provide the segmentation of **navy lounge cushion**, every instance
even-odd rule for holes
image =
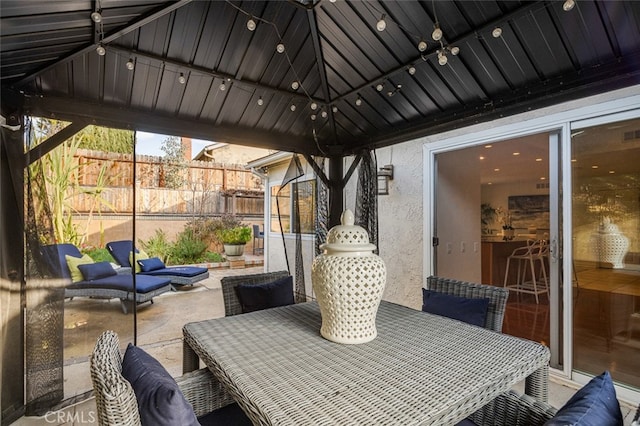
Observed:
[[[272,282],[261,284],[241,284],[235,287],[236,293],[241,304],[243,313],[251,312],[269,308],[294,304],[293,285],[293,279],[291,275]]]
[[[109,251],[111,255],[118,264],[124,267],[132,267],[132,266],[129,260],[129,254],[132,250],[133,246],[133,242],[130,240],[123,240],[119,241],[115,241],[107,243],[106,246]],[[137,248],[135,251],[138,252]]]
[[[486,320],[487,312],[490,299],[486,298],[466,298],[437,292],[429,290],[423,288],[423,302],[422,311],[462,321],[477,326],[484,327]]]
[[[63,278],[70,279],[71,277],[66,258],[67,255],[72,257],[81,258],[82,254],[74,244],[67,243],[48,245],[41,247],[42,254],[45,262],[48,266],[52,274],[59,278]]]
[[[199,425],[191,406],[185,398],[175,381],[161,364],[157,360],[140,348],[130,343],[125,353],[122,364],[122,374],[131,384],[137,399],[142,426],[151,425],[157,426],[170,425]]]
[[[203,426],[252,426],[252,423],[237,403],[233,403],[217,409],[210,413],[198,418],[199,423]]]
[[[88,281],[95,280],[112,276],[117,274],[117,273],[108,261],[94,263],[78,265],[78,268],[82,274],[83,278]]]
[[[611,426],[623,424],[623,419],[621,411],[616,395],[615,389],[609,372],[607,370],[599,376],[595,377],[575,394],[572,397],[556,414],[553,418],[546,422],[545,425],[552,426],[568,425],[581,426]]]
[[[117,275],[90,281],[83,281],[71,284],[66,288],[75,289],[85,288],[108,289],[131,291],[133,290],[132,275]],[[166,286],[170,284],[170,280],[165,278],[149,276],[142,276],[138,275],[136,278],[136,289],[137,293],[146,293]]]
[[[142,272],[149,272],[165,268],[165,264],[157,257],[153,257],[148,259],[141,259],[137,260]]]
[[[154,270],[147,272],[141,272],[141,274],[151,275],[156,276],[177,276],[187,278],[194,277],[203,274],[207,272],[207,268],[190,266],[172,266]]]

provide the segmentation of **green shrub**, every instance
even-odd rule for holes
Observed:
[[[172,264],[185,264],[198,263],[202,257],[207,248],[207,244],[200,240],[194,233],[192,229],[187,228],[179,234],[176,241],[171,247],[169,257]]]
[[[225,261],[226,259],[221,254],[216,252],[207,251],[204,253],[203,260],[204,262],[213,263],[220,263]]]
[[[206,243],[209,248],[214,251],[222,251],[222,243],[218,237],[218,232],[223,229],[235,228],[242,225],[241,221],[236,216],[229,214],[224,214],[219,217],[211,218],[198,218],[188,223],[185,228],[193,231],[194,235],[202,241]]]
[[[154,236],[145,242],[146,241],[138,240],[141,246],[147,254],[151,257],[158,257],[165,263],[169,262],[169,257],[172,250],[172,245],[167,239],[166,235],[162,229],[156,229]]]
[[[114,262],[114,259],[106,248],[89,247],[83,247],[81,251],[83,254],[87,254],[96,262],[101,262],[105,261],[110,262]]]
[[[217,232],[218,237],[223,244],[245,244],[251,240],[252,234],[251,228],[247,226],[239,226],[231,228],[222,229]]]

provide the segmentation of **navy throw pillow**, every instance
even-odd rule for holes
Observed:
[[[176,382],[158,361],[142,349],[130,343],[125,353],[122,364],[122,376],[131,383],[137,400],[142,426],[199,425],[192,407],[184,397]]]
[[[621,411],[616,395],[615,389],[609,372],[607,370],[599,376],[595,377],[571,397],[563,407],[558,411],[554,417],[545,423],[545,425],[552,426],[568,425],[579,426],[614,426],[623,424],[623,419]]]
[[[157,257],[153,257],[148,259],[142,259],[136,260],[140,266],[142,272],[149,272],[165,268],[165,264]]]
[[[423,302],[422,311],[454,319],[482,327],[485,326],[487,312],[490,299],[486,298],[467,298],[445,294],[429,290],[423,288]]]
[[[289,276],[269,283],[253,285],[249,284],[241,284],[235,287],[236,292],[242,308],[243,313],[245,313],[281,306],[290,305],[294,303],[293,286],[293,278]]]
[[[83,278],[88,281],[93,280],[104,278],[115,275],[117,275],[117,273],[109,262],[104,261],[95,263],[85,264],[78,265],[78,268],[82,274]]]

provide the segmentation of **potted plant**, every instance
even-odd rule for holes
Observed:
[[[251,228],[247,226],[236,226],[236,227],[221,229],[217,231],[217,235],[224,247],[225,254],[229,256],[238,256],[242,255],[244,251],[244,247],[248,241],[250,241],[252,234]]]

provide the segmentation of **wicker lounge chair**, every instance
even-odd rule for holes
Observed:
[[[504,318],[509,291],[505,288],[480,284],[461,281],[433,276],[427,278],[426,289],[455,296],[470,298],[489,298],[489,303],[485,325],[485,328],[499,332],[501,332]]]
[[[290,275],[288,271],[278,271],[276,272],[271,272],[255,274],[222,277],[221,283],[225,308],[225,316],[230,316],[244,313],[242,312],[242,307],[235,291],[235,287],[240,284],[253,285],[269,283],[279,279],[284,278]]]
[[[162,277],[170,280],[173,286],[192,285],[209,277],[209,273],[207,268],[191,266],[171,266],[147,272],[139,272],[138,275],[145,275]],[[129,257],[133,247],[133,242],[130,240],[122,240],[107,243],[106,246],[114,260],[122,267],[132,267]]]
[[[118,335],[112,331],[105,331],[98,339],[90,360],[90,369],[96,400],[99,425],[133,425],[137,426],[141,424],[137,400],[132,385],[122,376],[122,358],[120,352]],[[175,379],[182,393],[187,401],[193,408],[195,414],[203,424],[250,425],[251,423],[231,397],[214,377],[210,371],[206,368],[187,373]]]
[[[147,302],[153,303],[153,298],[172,289],[169,279],[149,276],[139,276],[136,280],[136,293],[133,292],[133,277],[129,274],[119,274],[89,281],[71,282],[71,275],[65,255],[80,258],[83,254],[72,244],[65,243],[43,246],[42,251],[43,257],[56,277],[70,281],[65,287],[65,298],[83,297],[102,298],[110,299],[115,298],[121,299],[121,308],[125,314],[129,312],[131,304],[135,303],[139,304]]]

